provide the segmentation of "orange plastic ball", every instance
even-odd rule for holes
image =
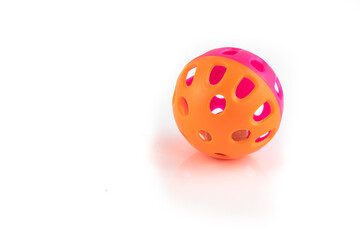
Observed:
[[[247,51],[236,48],[221,48],[212,50],[196,58],[187,64],[178,78],[172,102],[175,121],[180,131],[190,144],[200,151],[215,158],[228,159],[238,158],[244,155],[257,151],[271,140],[278,130],[281,120],[283,108],[283,92],[279,81],[274,72],[266,62],[259,57]]]

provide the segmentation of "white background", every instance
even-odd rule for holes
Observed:
[[[0,1],[0,239],[288,239],[359,239],[360,207],[359,106],[360,2],[355,0],[331,1],[157,1]],[[276,72],[283,86],[285,97],[285,108],[280,130],[271,142],[257,153],[236,161],[220,161],[206,157],[193,149],[179,133],[172,116],[171,99],[178,75],[188,61],[211,49],[226,46],[239,47],[255,53],[267,61]]]

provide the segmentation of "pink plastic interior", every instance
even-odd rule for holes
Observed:
[[[249,95],[252,90],[253,90],[255,86],[253,82],[247,78],[243,78],[237,87],[236,92],[236,96],[241,99],[242,99]]]
[[[215,66],[214,66],[210,74],[209,81],[212,85],[215,85],[220,82],[220,81],[223,77],[226,71],[226,67],[217,65]]]
[[[224,110],[226,106],[226,102],[225,98],[219,98],[218,96],[214,96],[210,102],[210,111],[212,112],[216,109],[221,109],[222,111]]]
[[[192,84],[194,77],[195,76],[192,76],[187,79],[186,80],[186,85],[189,86]]]
[[[233,50],[229,50],[224,52],[221,54],[230,55],[234,55],[239,51]]]

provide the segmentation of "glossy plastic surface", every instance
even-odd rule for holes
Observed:
[[[227,159],[240,157],[258,150],[271,140],[279,128],[283,109],[283,93],[279,82],[273,70],[259,57],[246,51],[235,48],[223,48],[210,51],[193,60],[185,66],[178,79],[173,98],[173,111],[177,126],[188,142],[200,151],[217,158]],[[188,78],[188,71],[196,68],[195,74]]]

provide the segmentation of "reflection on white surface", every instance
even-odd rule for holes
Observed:
[[[164,175],[168,193],[171,199],[183,206],[198,211],[209,211],[243,216],[266,215],[271,209],[271,198],[269,191],[271,174],[272,170],[278,166],[280,162],[280,158],[275,150],[263,149],[257,153],[234,160],[222,160],[209,157],[197,151],[193,148],[180,136],[174,136],[164,135],[155,140],[154,152],[153,156],[155,161],[156,167],[159,168]]]

